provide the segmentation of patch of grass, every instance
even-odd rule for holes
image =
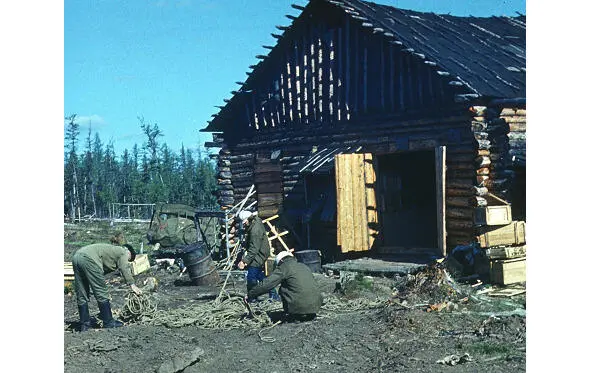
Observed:
[[[477,353],[487,355],[493,355],[508,354],[512,352],[513,350],[512,346],[508,344],[504,344],[485,342],[479,342],[465,346],[473,353]]]
[[[367,277],[361,274],[357,274],[354,278],[345,283],[344,286],[345,293],[350,293],[362,291],[372,291],[374,287],[374,283],[373,279]]]
[[[75,247],[81,247],[95,243],[97,242],[93,241],[66,241],[65,239],[64,243]]]

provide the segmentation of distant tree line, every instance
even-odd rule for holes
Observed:
[[[64,168],[64,214],[71,219],[87,216],[104,218],[112,216],[113,203],[122,203],[145,204],[162,202],[187,204],[197,208],[215,208],[217,204],[214,193],[216,189],[216,172],[214,163],[199,150],[195,154],[182,146],[178,155],[160,140],[164,136],[156,124],[147,123],[142,117],[138,118],[146,140],[141,147],[135,144],[131,150],[125,149],[121,156],[116,156],[112,142],[105,144],[95,132],[89,127],[86,137],[80,142],[80,127],[76,120],[77,114],[66,117]]]

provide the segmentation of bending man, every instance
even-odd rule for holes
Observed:
[[[283,251],[278,253],[275,259],[276,266],[274,271],[259,285],[250,290],[247,295],[246,299],[255,298],[281,284],[279,294],[283,303],[283,308],[288,320],[308,321],[314,319],[322,304],[322,296],[311,271],[305,264],[297,262],[292,253],[288,251]]]
[[[108,290],[105,280],[104,275],[119,269],[125,281],[136,294],[141,294],[141,290],[136,286],[128,263],[133,261],[136,255],[131,245],[124,244],[124,237],[120,234],[111,239],[112,244],[100,243],[85,246],[76,251],[72,259],[74,272],[75,288],[80,319],[80,331],[87,331],[91,325],[88,305],[90,287],[98,303],[99,316],[103,322],[103,328],[111,328],[123,326],[123,323],[113,318]]]

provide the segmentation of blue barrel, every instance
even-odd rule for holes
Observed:
[[[295,251],[294,254],[297,260],[302,263],[306,265],[310,268],[312,272],[321,273],[321,254],[319,250],[303,250],[301,251]]]

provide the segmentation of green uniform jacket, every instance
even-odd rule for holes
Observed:
[[[252,289],[248,293],[248,298],[253,299],[267,292],[273,288],[281,284],[279,292],[283,302],[284,310],[291,314],[315,314],[319,311],[322,304],[322,295],[310,269],[305,264],[297,262],[296,258],[287,256],[261,284]]]
[[[270,247],[266,233],[266,231],[262,221],[257,215],[252,220],[247,228],[246,248],[247,252],[242,260],[247,266],[256,267],[263,267],[266,260],[270,255]]]
[[[98,243],[85,246],[78,250],[77,249],[76,255],[84,254],[95,262],[102,269],[105,275],[119,269],[126,283],[130,285],[134,283],[134,279],[131,273],[131,270],[128,259],[128,252],[127,248],[104,243]]]

